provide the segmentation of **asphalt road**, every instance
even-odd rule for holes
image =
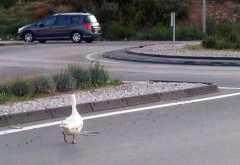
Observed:
[[[86,121],[84,129],[101,132],[96,136],[82,136],[78,145],[65,145],[59,128],[55,126],[0,136],[0,165],[73,165],[77,164],[92,165],[154,165],[158,164],[175,165],[240,165],[240,160],[239,153],[240,125],[239,96],[235,96],[220,99],[151,110],[89,120]],[[58,71],[65,67],[69,64],[78,63],[85,65],[89,64],[91,60],[100,61],[109,70],[113,77],[125,80],[147,80],[151,79],[181,81],[196,81],[213,82],[220,86],[231,87],[240,87],[239,67],[223,67],[191,66],[147,64],[113,61],[101,58],[100,54],[107,51],[148,44],[148,42],[97,42],[93,44],[83,44],[79,45],[66,43],[59,43],[31,45],[6,47],[0,47],[0,74],[1,80],[23,75],[47,74]],[[228,93],[236,93],[240,91],[236,89],[229,89],[217,94],[222,95]],[[201,96],[205,98],[210,96]]]
[[[158,164],[177,165],[238,165],[240,162],[239,152],[240,153],[239,143],[240,135],[240,112],[238,107],[240,96],[228,98],[215,100],[156,109],[145,111],[88,120],[85,121],[84,130],[97,131],[100,133],[96,136],[81,136],[78,144],[74,145],[64,143],[60,128],[56,126],[12,134],[0,136],[0,165],[73,165],[77,164],[96,165],[154,165]],[[228,90],[226,93],[238,92],[240,91]],[[220,93],[217,95],[223,95],[224,93]]]
[[[85,66],[91,64],[91,56],[104,53],[109,51],[121,49],[144,44],[144,42],[96,42],[92,44],[83,43],[81,44],[73,44],[70,42],[53,42],[46,44],[32,44],[17,46],[4,46],[0,47],[0,74],[1,80],[10,79],[18,77],[27,76],[34,76],[38,74],[46,74],[58,72],[65,68],[69,65],[73,64],[77,64]],[[87,58],[89,55],[89,59]]]
[[[179,81],[199,81],[212,82],[222,86],[240,86],[240,67],[223,67],[219,66],[215,67],[207,66],[194,66],[170,65],[150,64],[146,64],[130,62],[126,62],[114,61],[106,59],[102,59],[100,55],[105,52],[142,45],[158,43],[163,44],[167,42],[96,42],[92,44],[88,44],[84,43],[80,44],[73,44],[66,42],[61,43],[40,44],[4,47],[0,47],[0,73],[1,81],[12,78],[31,75],[55,73],[66,67],[70,64],[74,64],[89,65],[93,61],[98,61],[106,67],[114,78],[118,78],[124,80],[146,80],[153,79]]]

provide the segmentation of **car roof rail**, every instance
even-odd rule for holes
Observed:
[[[65,13],[67,12],[63,13],[55,13],[54,16],[61,15],[91,15],[91,13],[87,12],[73,12]]]

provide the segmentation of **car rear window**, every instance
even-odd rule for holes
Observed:
[[[85,23],[96,23],[97,21],[96,17],[94,15],[90,15],[90,16],[85,17]]]

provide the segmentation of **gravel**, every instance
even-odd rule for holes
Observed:
[[[182,43],[179,43],[174,45],[172,44],[167,44],[155,45],[147,46],[140,48],[134,48],[130,50],[129,51],[133,53],[138,53],[149,54],[159,56],[157,55],[173,56],[177,56],[182,57],[180,56],[195,57],[223,57],[236,58],[240,58],[240,51],[226,50],[206,50],[208,49],[191,50],[186,48],[186,44]],[[186,43],[190,45],[191,45],[191,43]],[[193,43],[192,45],[196,44],[196,43]],[[197,43],[198,44],[200,44],[201,43]]]
[[[183,89],[193,88],[197,87],[206,86],[206,84],[198,83],[184,83],[166,82],[162,82],[140,81],[138,82],[125,82],[121,85],[114,87],[109,87],[88,91],[84,91],[76,92],[77,102],[78,104],[85,103],[96,102],[101,101],[121,98],[134,96],[150,94],[154,93],[158,93]],[[17,113],[34,111],[47,109],[50,108],[55,108],[65,106],[69,106],[71,103],[70,97],[70,93],[61,95],[36,99],[31,101],[27,101],[15,103],[0,105],[0,115],[4,115]]]

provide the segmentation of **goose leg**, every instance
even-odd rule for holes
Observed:
[[[73,136],[72,144],[76,144],[75,138],[75,134],[71,135]]]
[[[63,131],[62,133],[64,137],[64,142],[67,143],[68,143],[66,136],[66,135]]]

